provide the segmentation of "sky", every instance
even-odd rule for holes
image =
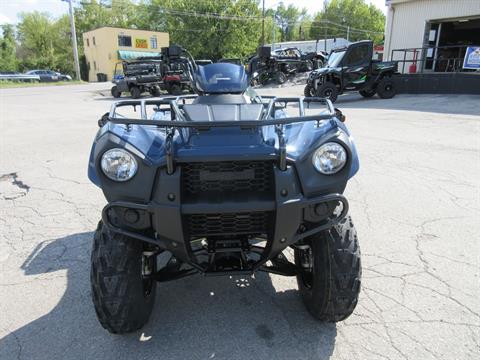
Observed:
[[[0,24],[10,23],[14,24],[18,22],[18,15],[22,12],[27,12],[35,10],[49,12],[53,17],[57,17],[68,12],[68,3],[61,0],[0,0]],[[312,15],[322,9],[323,5],[323,1],[319,0],[283,0],[284,4],[293,4],[301,8],[306,7]],[[365,0],[369,3],[372,3],[386,13],[385,0]],[[281,1],[277,0],[265,0],[265,7],[270,8],[274,7]]]

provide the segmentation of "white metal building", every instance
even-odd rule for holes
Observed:
[[[295,47],[305,52],[316,52],[325,51],[328,53],[332,49],[346,46],[351,43],[343,38],[334,38],[336,39],[318,40],[297,41],[283,42],[272,43],[272,50],[280,49],[284,48]]]
[[[466,45],[473,45],[480,46],[480,0],[386,0],[388,10],[385,31],[385,49],[384,58],[391,60],[401,60],[424,59],[415,64],[418,72],[422,66],[424,71],[455,71],[455,67],[459,65],[464,54]],[[394,50],[407,48],[416,50],[407,52]],[[405,72],[412,63],[407,62]],[[415,69],[410,69],[410,72],[415,72]]]

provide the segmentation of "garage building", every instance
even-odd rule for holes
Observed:
[[[385,58],[399,61],[399,70],[404,73],[429,72],[456,72],[463,71],[462,64],[468,46],[480,46],[480,0],[385,0],[388,7],[387,20],[385,30]]]
[[[104,80],[111,80],[115,72],[115,67],[118,62],[122,60],[129,60],[144,56],[159,56],[162,47],[169,47],[169,34],[164,32],[159,32],[143,30],[108,27],[102,27],[83,34],[84,51],[87,63],[88,71],[88,81],[96,81],[104,77]],[[106,79],[103,75],[102,74],[106,74]]]

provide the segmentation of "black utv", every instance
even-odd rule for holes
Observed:
[[[398,66],[397,62],[385,62],[372,60],[373,52],[373,41],[361,41],[353,43],[346,47],[333,50],[328,57],[328,61],[325,67],[312,71],[309,76],[304,91],[304,95],[308,97],[315,96],[327,98],[334,102],[340,94],[350,91],[358,91],[364,97],[369,98],[376,94],[383,99],[388,99],[394,97],[396,93],[394,82],[391,77],[397,73]]]
[[[115,65],[115,76],[113,81],[115,85],[111,89],[111,93],[114,98],[119,98],[124,92],[130,92],[132,98],[137,99],[145,92],[149,92],[153,96],[160,96],[160,91],[162,84],[161,66],[162,62],[160,58],[156,57],[150,58],[141,58],[130,61],[124,61]],[[123,77],[121,74],[123,71]]]
[[[299,49],[295,47],[291,47],[289,48],[285,48],[274,50],[273,53],[276,58],[280,60],[289,61],[296,67],[299,72],[303,72],[310,71],[322,67],[327,57],[323,53],[311,52],[303,52]]]

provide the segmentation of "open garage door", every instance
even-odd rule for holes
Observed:
[[[462,71],[462,65],[467,46],[480,46],[480,16],[476,17],[433,21],[427,22],[424,43],[424,57],[425,61],[424,68],[425,71],[443,72],[453,72]]]

